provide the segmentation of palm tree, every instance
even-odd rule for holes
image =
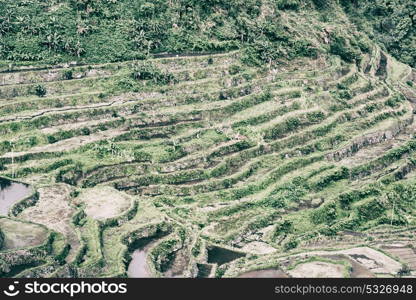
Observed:
[[[54,49],[54,50],[58,49],[59,45],[62,40],[61,36],[56,32],[52,32],[50,31],[46,33],[46,37],[44,43],[45,44],[47,45],[49,49]]]
[[[13,29],[13,25],[12,20],[14,14],[13,10],[9,9],[6,9],[3,16],[0,13],[0,36],[9,32]]]

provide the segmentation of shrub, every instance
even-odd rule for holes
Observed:
[[[357,45],[363,53],[370,53],[371,49],[371,47],[370,43],[363,38],[359,38],[358,40],[357,38]]]
[[[282,208],[286,207],[285,200],[284,202],[284,198],[279,195],[269,195],[260,202],[261,205],[265,207],[278,208]]]
[[[288,131],[296,130],[301,124],[301,122],[298,118],[294,117],[291,117],[286,120],[286,123]]]
[[[83,135],[90,135],[90,133],[91,133],[89,128],[85,127],[81,129],[82,136]]]
[[[353,98],[353,96],[349,90],[347,89],[343,90],[341,90],[338,92],[338,96],[340,99],[349,100]]]
[[[47,137],[48,143],[53,143],[57,142],[57,141],[56,137],[52,135],[48,135]]]
[[[312,0],[312,1],[314,4],[316,8],[321,9],[327,8],[329,6],[329,2],[331,1],[325,0]]]
[[[284,30],[282,30],[278,27],[275,28],[279,35],[278,37],[272,36],[256,40],[245,47],[241,59],[244,64],[251,66],[262,66],[265,64],[270,64],[274,63],[279,59],[293,59],[297,57],[317,57],[318,51],[309,41],[296,39],[291,39]]]
[[[42,85],[36,85],[34,90],[36,95],[40,97],[44,97],[45,96],[47,92],[46,88]]]
[[[294,54],[295,56],[316,58],[318,54],[318,51],[312,43],[306,40],[295,40],[292,45]]]
[[[30,147],[32,147],[36,145],[37,145],[38,141],[36,136],[32,136],[28,138],[27,143]]]
[[[62,74],[62,78],[66,80],[74,79],[73,78],[73,71],[70,69],[66,69],[68,70],[64,70]]]
[[[309,122],[314,123],[318,123],[323,120],[325,119],[325,114],[323,112],[319,111],[315,112],[313,112],[307,113],[307,118]]]
[[[116,84],[115,82],[117,88],[124,90],[131,90],[135,91],[136,87],[137,88],[135,80],[134,80],[131,78],[129,78],[123,77],[118,80],[117,79]]]
[[[279,51],[276,48],[274,44],[266,40],[258,40],[246,47],[244,49],[241,60],[244,64],[251,66],[260,66],[266,63],[270,63],[276,60],[280,57]]]
[[[393,107],[397,107],[398,104],[403,101],[403,98],[399,95],[397,94],[393,96],[389,98],[389,99],[385,101],[385,105],[388,106]]]
[[[174,74],[169,72],[160,70],[158,67],[149,62],[141,62],[133,65],[133,70],[131,74],[132,78],[136,80],[149,80],[154,83],[162,85],[176,83],[177,79],[175,78]]]
[[[294,91],[290,92],[286,95],[287,99],[289,99],[300,98],[302,95],[301,91]]]
[[[145,152],[141,151],[134,151],[133,156],[135,161],[150,161],[152,159],[151,155]]]
[[[360,52],[355,49],[354,49],[350,46],[345,38],[338,35],[331,36],[330,53],[337,55],[339,55],[344,61],[352,63],[352,62],[357,61],[360,59]]]
[[[299,0],[278,0],[276,4],[277,8],[281,10],[298,10],[300,5],[300,4]]]
[[[341,180],[349,178],[350,173],[349,169],[345,167],[340,167],[342,168],[333,172],[333,173],[326,176],[322,177],[315,183],[314,188],[314,189],[318,191],[322,190],[332,183]]]
[[[311,212],[311,220],[314,224],[318,225],[323,223],[330,224],[337,219],[337,212],[335,203],[331,203],[324,205],[317,209]]]
[[[231,65],[229,68],[229,73],[230,75],[234,75],[240,72],[241,70],[241,66],[237,65]]]
[[[295,239],[291,239],[283,245],[284,252],[285,251],[286,251],[296,248],[298,245],[298,241]]]
[[[412,269],[406,264],[405,263],[399,271],[398,271],[397,275],[401,277],[402,276],[406,276],[411,275],[411,271]]]
[[[350,192],[344,193],[339,195],[338,199],[341,207],[343,209],[348,209],[352,203],[357,202],[360,200],[367,198],[371,196],[379,195],[380,191],[376,188],[367,188],[369,189],[359,190],[354,190]]]
[[[285,235],[291,233],[293,230],[293,224],[292,222],[287,220],[283,220],[283,221],[276,224],[273,234],[273,239],[275,239],[279,236],[283,234]]]
[[[373,199],[361,204],[356,207],[357,214],[360,218],[363,221],[372,220],[380,216],[385,211],[385,207],[376,199]]]

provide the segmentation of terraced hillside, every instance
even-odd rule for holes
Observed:
[[[285,64],[249,67],[241,63],[241,51],[220,54],[158,58],[141,62],[126,62],[95,65],[64,65],[51,67],[2,69],[0,75],[0,157],[1,176],[31,185],[34,193],[15,203],[0,220],[1,235],[0,272],[3,276],[32,277],[81,277],[154,276],[163,277],[300,276],[308,269],[316,276],[414,276],[416,271],[415,238],[416,231],[415,198],[416,141],[414,116],[416,72],[374,46],[359,64],[343,62],[338,56],[324,55],[300,59]]]

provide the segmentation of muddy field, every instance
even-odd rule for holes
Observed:
[[[1,249],[9,251],[15,249],[20,249],[39,245],[45,242],[48,235],[48,230],[44,227],[34,224],[22,222],[4,218],[0,218],[0,223],[1,229],[4,235],[4,241],[3,245]]]

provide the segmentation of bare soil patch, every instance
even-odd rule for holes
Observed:
[[[75,200],[77,204],[85,203],[85,211],[87,215],[97,220],[101,220],[117,216],[126,211],[130,207],[131,203],[131,198],[127,195],[113,188],[105,186],[101,186],[99,187],[95,187],[91,189],[84,190],[79,197]]]
[[[340,278],[344,277],[344,272],[345,266],[341,265],[324,262],[314,261],[316,262],[309,262],[300,264],[293,269],[287,272],[292,276],[298,278],[304,278],[308,277],[317,278]]]

